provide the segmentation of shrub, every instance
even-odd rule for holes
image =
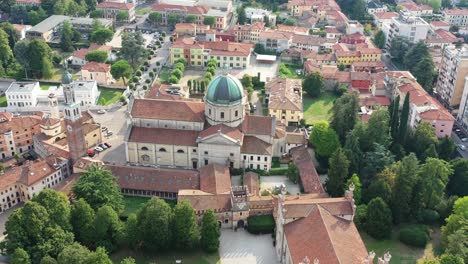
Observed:
[[[354,222],[357,228],[359,229],[363,229],[366,222],[367,216],[367,205],[363,204],[362,205],[358,205],[356,209],[356,213],[354,218]]]
[[[143,85],[142,87],[145,91],[146,89],[147,91],[148,87],[147,85]]]
[[[286,174],[288,170],[288,168],[271,168],[267,175],[269,174],[270,175],[286,175]]]
[[[135,76],[132,78],[133,83],[134,82],[138,82],[139,78]]]
[[[62,62],[62,57],[56,54],[54,54],[52,58],[53,63],[56,64],[60,64],[61,60]]]
[[[146,67],[148,67],[149,67],[150,63],[147,61],[143,64],[146,66],[145,69],[146,72]],[[148,59],[151,59],[151,57],[150,55]]]
[[[429,239],[429,232],[428,228],[424,225],[411,225],[413,226],[408,226],[401,229],[399,233],[398,239],[403,243],[407,245],[412,246],[423,248],[425,247]]]
[[[153,68],[152,70],[155,74],[157,72],[157,68]]]
[[[151,83],[151,79],[146,79],[145,82],[146,83],[148,84]]]
[[[133,90],[135,88],[134,84],[130,84],[128,85],[129,89]]]
[[[156,66],[160,66],[160,62],[158,62],[160,61],[156,62]]]
[[[141,66],[140,69],[142,71],[146,71],[146,67],[145,66]]]
[[[154,78],[154,72],[150,71],[152,72],[149,72],[149,76],[152,78]]]
[[[256,216],[251,216],[247,218],[247,231],[253,234],[266,233],[271,233],[274,231],[275,223],[272,215],[254,215]]]
[[[271,193],[267,190],[263,190],[262,192],[261,190],[261,196],[269,196],[270,194]]]
[[[154,55],[155,52],[152,50],[150,50],[149,53],[150,55]]]
[[[143,73],[139,70],[137,71],[136,71],[135,75],[140,77],[142,74]]]
[[[171,75],[168,80],[169,82],[169,83],[173,84],[177,84],[179,81],[179,80],[176,76],[172,75]]]
[[[421,212],[421,222],[425,224],[431,224],[436,223],[439,221],[440,217],[439,213],[437,211],[428,209],[423,209]]]

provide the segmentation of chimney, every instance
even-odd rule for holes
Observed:
[[[366,256],[364,260],[364,264],[371,264],[375,263],[373,261],[375,257],[375,252],[371,251],[370,251],[368,255]]]
[[[389,264],[391,259],[391,256],[389,252],[387,251],[384,255],[383,257],[379,257],[378,260],[378,264]]]

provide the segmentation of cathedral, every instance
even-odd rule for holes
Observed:
[[[196,169],[212,163],[222,164],[232,168],[245,168],[265,170],[270,170],[272,157],[278,157],[286,152],[286,133],[283,127],[277,126],[275,117],[250,115],[248,101],[241,83],[238,79],[227,73],[222,73],[214,78],[208,86],[204,102],[185,99],[157,98],[134,99],[130,104],[131,123],[126,140],[126,158],[129,163],[151,166],[158,165],[173,167]]]

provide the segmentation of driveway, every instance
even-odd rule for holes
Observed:
[[[253,76],[257,76],[258,72],[260,72],[260,80],[264,82],[266,82],[267,78],[271,79],[277,77],[277,73],[280,61],[279,62],[279,57],[277,57],[277,61],[272,64],[258,63],[256,60],[255,55],[251,55],[250,65],[245,69],[233,69],[229,71],[230,73],[240,79],[246,74]]]
[[[220,251],[221,263],[224,264],[278,264],[275,249],[273,246],[273,241],[271,234],[259,235],[253,235],[240,228],[237,232],[230,229],[221,229]]]
[[[296,185],[285,176],[261,176],[261,180],[260,191],[264,190],[268,190],[271,191],[275,189],[275,186],[283,184],[286,186],[286,191],[290,193],[291,194],[295,194],[300,193],[300,189],[297,183]]]

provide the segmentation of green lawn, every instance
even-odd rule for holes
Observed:
[[[0,107],[5,107],[9,106],[7,104],[7,100],[6,95],[2,96],[0,98]]]
[[[158,78],[161,82],[166,83],[167,83],[168,80],[170,76],[170,70],[166,68],[163,68],[159,74]]]
[[[377,240],[371,237],[365,232],[361,231],[360,234],[366,246],[368,251],[374,251],[376,254],[376,258],[382,256],[385,252],[389,251],[392,256],[391,263],[394,264],[416,264],[420,260],[427,258],[429,259],[433,259],[435,255],[434,251],[436,251],[440,246],[440,227],[433,227],[432,229],[433,231],[431,235],[432,240],[426,245],[426,248],[418,248],[407,246],[399,241],[397,237],[399,228],[395,228],[393,232],[392,239],[384,240]]]
[[[151,12],[151,8],[147,7],[145,8],[143,8],[136,10],[135,14],[138,15],[144,15]]]
[[[98,100],[98,105],[102,105],[104,106],[109,105],[113,103],[117,102],[123,93],[124,90],[116,89],[103,88],[99,88],[100,93],[101,92],[100,96]]]
[[[329,111],[333,105],[333,103],[337,96],[331,93],[324,93],[318,98],[312,98],[305,94],[304,94],[303,98],[304,114],[304,118],[307,124],[312,124],[320,120],[328,120],[330,116]]]
[[[57,86],[59,85],[54,85],[50,84],[40,83],[40,86],[41,90],[50,90],[48,89],[52,86]]]
[[[302,76],[297,74],[296,71],[297,70],[302,70],[302,65],[290,64],[281,63],[278,70],[279,76],[282,78],[302,78]]]
[[[220,264],[219,255],[218,253],[212,254],[207,254],[201,251],[187,252],[167,252],[163,254],[145,254],[141,252],[137,252],[128,250],[121,250],[111,255],[111,259],[117,264],[123,259],[130,256],[134,258],[137,264],[147,264],[151,263],[164,264],[171,264],[175,263],[175,260],[178,259],[182,260],[182,263],[193,264]]]
[[[124,196],[124,200],[123,198],[125,208],[124,211],[124,215],[128,216],[129,215],[132,213],[136,213],[139,209],[143,207],[143,205],[151,198],[143,197],[138,197],[128,196]]]

